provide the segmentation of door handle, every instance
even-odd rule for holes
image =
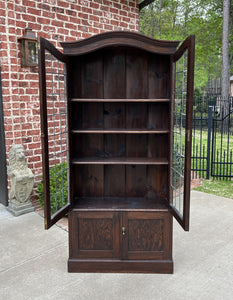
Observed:
[[[126,234],[126,228],[124,227],[122,227],[122,236],[125,236]]]

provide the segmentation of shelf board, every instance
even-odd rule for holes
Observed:
[[[78,197],[73,200],[74,205],[72,210],[77,211],[107,211],[105,210],[114,211],[166,211],[169,209],[168,204],[166,199],[156,198],[138,198],[116,197],[118,198],[112,197],[84,197],[78,198]]]
[[[165,134],[169,133],[169,130],[163,129],[74,129],[73,128],[72,133],[76,134],[81,133],[89,133],[93,134],[97,133],[108,134]]]
[[[146,98],[136,99],[114,99],[92,98],[71,98],[71,102],[161,102],[170,102],[170,100],[169,98],[163,99],[157,99],[159,98],[151,99]]]
[[[84,157],[86,158],[73,159],[72,162],[73,164],[82,165],[84,164],[91,165],[101,164],[106,165],[168,165],[168,160],[164,158],[138,158],[139,157],[131,158],[120,157],[116,158],[109,158],[89,157]]]

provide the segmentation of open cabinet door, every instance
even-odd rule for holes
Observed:
[[[40,101],[41,123],[43,174],[43,191],[44,205],[45,227],[47,230],[49,228],[68,212],[70,204],[69,197],[69,158],[68,135],[68,122],[67,99],[67,57],[57,50],[51,43],[40,37],[39,58]]]
[[[184,229],[184,230],[189,231],[190,197],[190,177],[191,164],[192,118],[193,94],[194,72],[194,62],[195,38],[192,34],[184,42],[176,52],[171,56],[172,74],[172,93],[171,116],[171,146],[170,169],[170,205],[174,216]]]

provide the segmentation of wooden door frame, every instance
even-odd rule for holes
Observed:
[[[186,99],[186,112],[185,135],[185,152],[184,181],[184,188],[183,209],[183,213],[182,215],[178,212],[176,208],[171,205],[171,189],[170,192],[169,199],[171,210],[173,215],[185,231],[189,231],[190,207],[190,191],[191,169],[191,155],[192,133],[192,114],[193,100],[194,78],[194,72],[195,50],[195,35],[190,35],[181,45],[175,53],[171,57],[171,75],[172,73],[171,81],[171,91],[172,103],[170,107],[170,115],[172,119],[173,101],[174,79],[174,63],[180,59],[187,50],[187,84],[186,88],[187,92]],[[170,181],[171,173],[171,166],[170,166],[169,175],[169,185],[171,188],[171,179]],[[173,120],[170,124],[170,132],[172,132]],[[172,150],[170,156],[170,163],[171,165],[172,159]],[[173,142],[170,135],[170,147]]]
[[[41,127],[42,155],[43,179],[44,185],[43,189],[44,203],[44,215],[45,229],[48,229],[52,226],[64,216],[67,214],[70,208],[70,204],[69,202],[62,208],[52,215],[51,211],[50,200],[50,186],[49,163],[49,157],[48,134],[47,104],[46,79],[46,70],[45,66],[46,62],[46,57],[45,52],[46,50],[52,54],[56,59],[68,66],[68,57],[54,47],[54,45],[44,38],[40,37],[39,44],[39,50],[38,54],[39,62],[39,78],[40,100],[40,105]],[[69,90],[69,87],[66,88]]]
[[[1,64],[0,66],[0,154],[1,152],[0,159],[0,179],[1,177],[0,184],[0,203],[1,203],[6,206],[8,205],[8,201],[7,182],[7,176],[6,157],[5,139],[4,122],[3,104],[2,93],[2,89],[1,70]]]

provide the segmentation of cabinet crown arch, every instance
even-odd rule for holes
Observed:
[[[133,47],[153,53],[161,54],[165,54],[169,55],[174,53],[179,45],[180,41],[171,41],[157,40],[138,33],[125,31],[116,31],[112,32],[109,32],[98,34],[83,40],[74,41],[70,42],[60,42],[63,49],[64,54],[71,55],[80,55],[91,52],[108,47],[118,47],[122,46],[129,47]]]

